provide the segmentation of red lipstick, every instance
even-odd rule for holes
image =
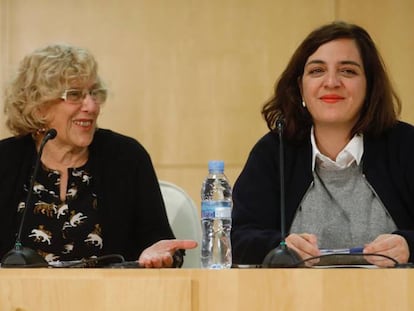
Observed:
[[[335,103],[344,99],[345,98],[336,94],[327,94],[320,97],[320,99],[326,103]]]

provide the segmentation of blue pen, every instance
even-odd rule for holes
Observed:
[[[349,253],[354,254],[362,254],[363,252],[364,247],[353,247],[355,248],[350,248],[349,251]]]
[[[323,255],[338,254],[342,254],[349,253],[349,249],[320,249],[321,254]]]
[[[364,248],[362,247],[356,247],[347,249],[346,248],[342,249],[320,249],[321,255],[336,254],[362,254]]]

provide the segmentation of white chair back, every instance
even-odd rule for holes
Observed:
[[[197,207],[191,198],[183,189],[172,183],[160,180],[159,183],[163,198],[165,203],[168,219],[172,229],[177,239],[190,239],[198,241],[198,247],[191,250],[186,250],[186,254],[184,260],[183,268],[198,268],[201,266],[200,261],[201,226],[200,218]]]

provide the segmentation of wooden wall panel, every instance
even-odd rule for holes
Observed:
[[[284,68],[291,54],[303,38],[315,27],[335,19],[343,19],[359,23],[370,31],[382,51],[405,104],[403,118],[414,121],[414,110],[409,102],[408,93],[412,84],[409,74],[413,68],[413,5],[410,0],[373,1],[339,0],[295,0],[286,2],[282,0],[173,0],[87,0],[42,0],[36,1],[14,0],[0,0],[0,58],[1,62],[0,83],[4,85],[24,55],[36,48],[54,42],[64,42],[82,46],[91,50],[99,61],[101,74],[110,89],[110,97],[102,112],[99,126],[110,128],[138,139],[150,152],[159,178],[176,183],[189,192],[198,205],[201,181],[207,172],[208,159],[224,159],[227,173],[233,184],[253,145],[267,130],[260,114],[261,106],[271,94],[276,78]],[[0,138],[10,135],[4,128],[3,115],[0,119]]]
[[[54,42],[65,42],[89,48],[96,56],[100,64],[101,73],[112,93],[103,110],[100,122],[101,127],[108,127],[136,138],[143,143],[152,156],[159,178],[175,182],[188,191],[195,201],[199,203],[199,189],[206,172],[208,159],[225,159],[228,177],[234,182],[252,146],[267,130],[260,114],[260,107],[270,95],[275,81],[301,38],[317,25],[333,20],[334,4],[329,0],[315,0],[310,7],[307,0],[282,1],[266,0],[253,1],[243,0],[174,0],[120,1],[84,0],[67,1],[45,0],[33,2],[21,0],[2,0],[2,7],[8,11],[7,32],[1,36],[1,43],[6,45],[8,61],[3,77],[7,80],[22,57],[35,48]],[[7,132],[3,130],[1,136],[8,136]]]
[[[1,96],[3,93],[4,78],[7,71],[8,66],[9,62],[7,57],[8,55],[8,27],[9,15],[7,9],[9,8],[6,4],[6,0],[0,0],[0,137],[4,137],[8,135],[4,123],[5,123],[4,119],[4,115],[2,112],[3,105],[2,103]]]
[[[403,110],[402,111],[402,119],[414,124],[414,103],[412,99],[411,92],[414,86],[413,71],[414,73],[414,59],[413,55],[414,47],[414,1],[410,0],[371,0],[357,1],[337,0],[337,13],[339,18],[360,24],[362,26],[368,30],[379,48],[397,91],[402,99]]]

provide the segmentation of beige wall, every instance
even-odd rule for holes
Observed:
[[[86,47],[94,53],[100,64],[101,74],[112,92],[100,118],[100,126],[110,128],[138,139],[151,154],[159,178],[173,182],[184,188],[198,205],[200,185],[207,171],[208,159],[225,159],[227,174],[233,184],[240,171],[252,146],[267,130],[260,114],[261,105],[270,95],[277,76],[281,73],[291,54],[302,39],[315,27],[335,19],[342,19],[357,23],[367,28],[380,48],[403,100],[403,119],[414,122],[414,108],[408,93],[412,84],[414,37],[414,5],[412,0],[311,0],[140,0],[74,0],[70,1],[56,0],[0,0],[0,81],[2,89],[23,56],[35,48],[54,42],[64,42]],[[0,116],[0,138],[10,135],[4,128],[4,117]]]

